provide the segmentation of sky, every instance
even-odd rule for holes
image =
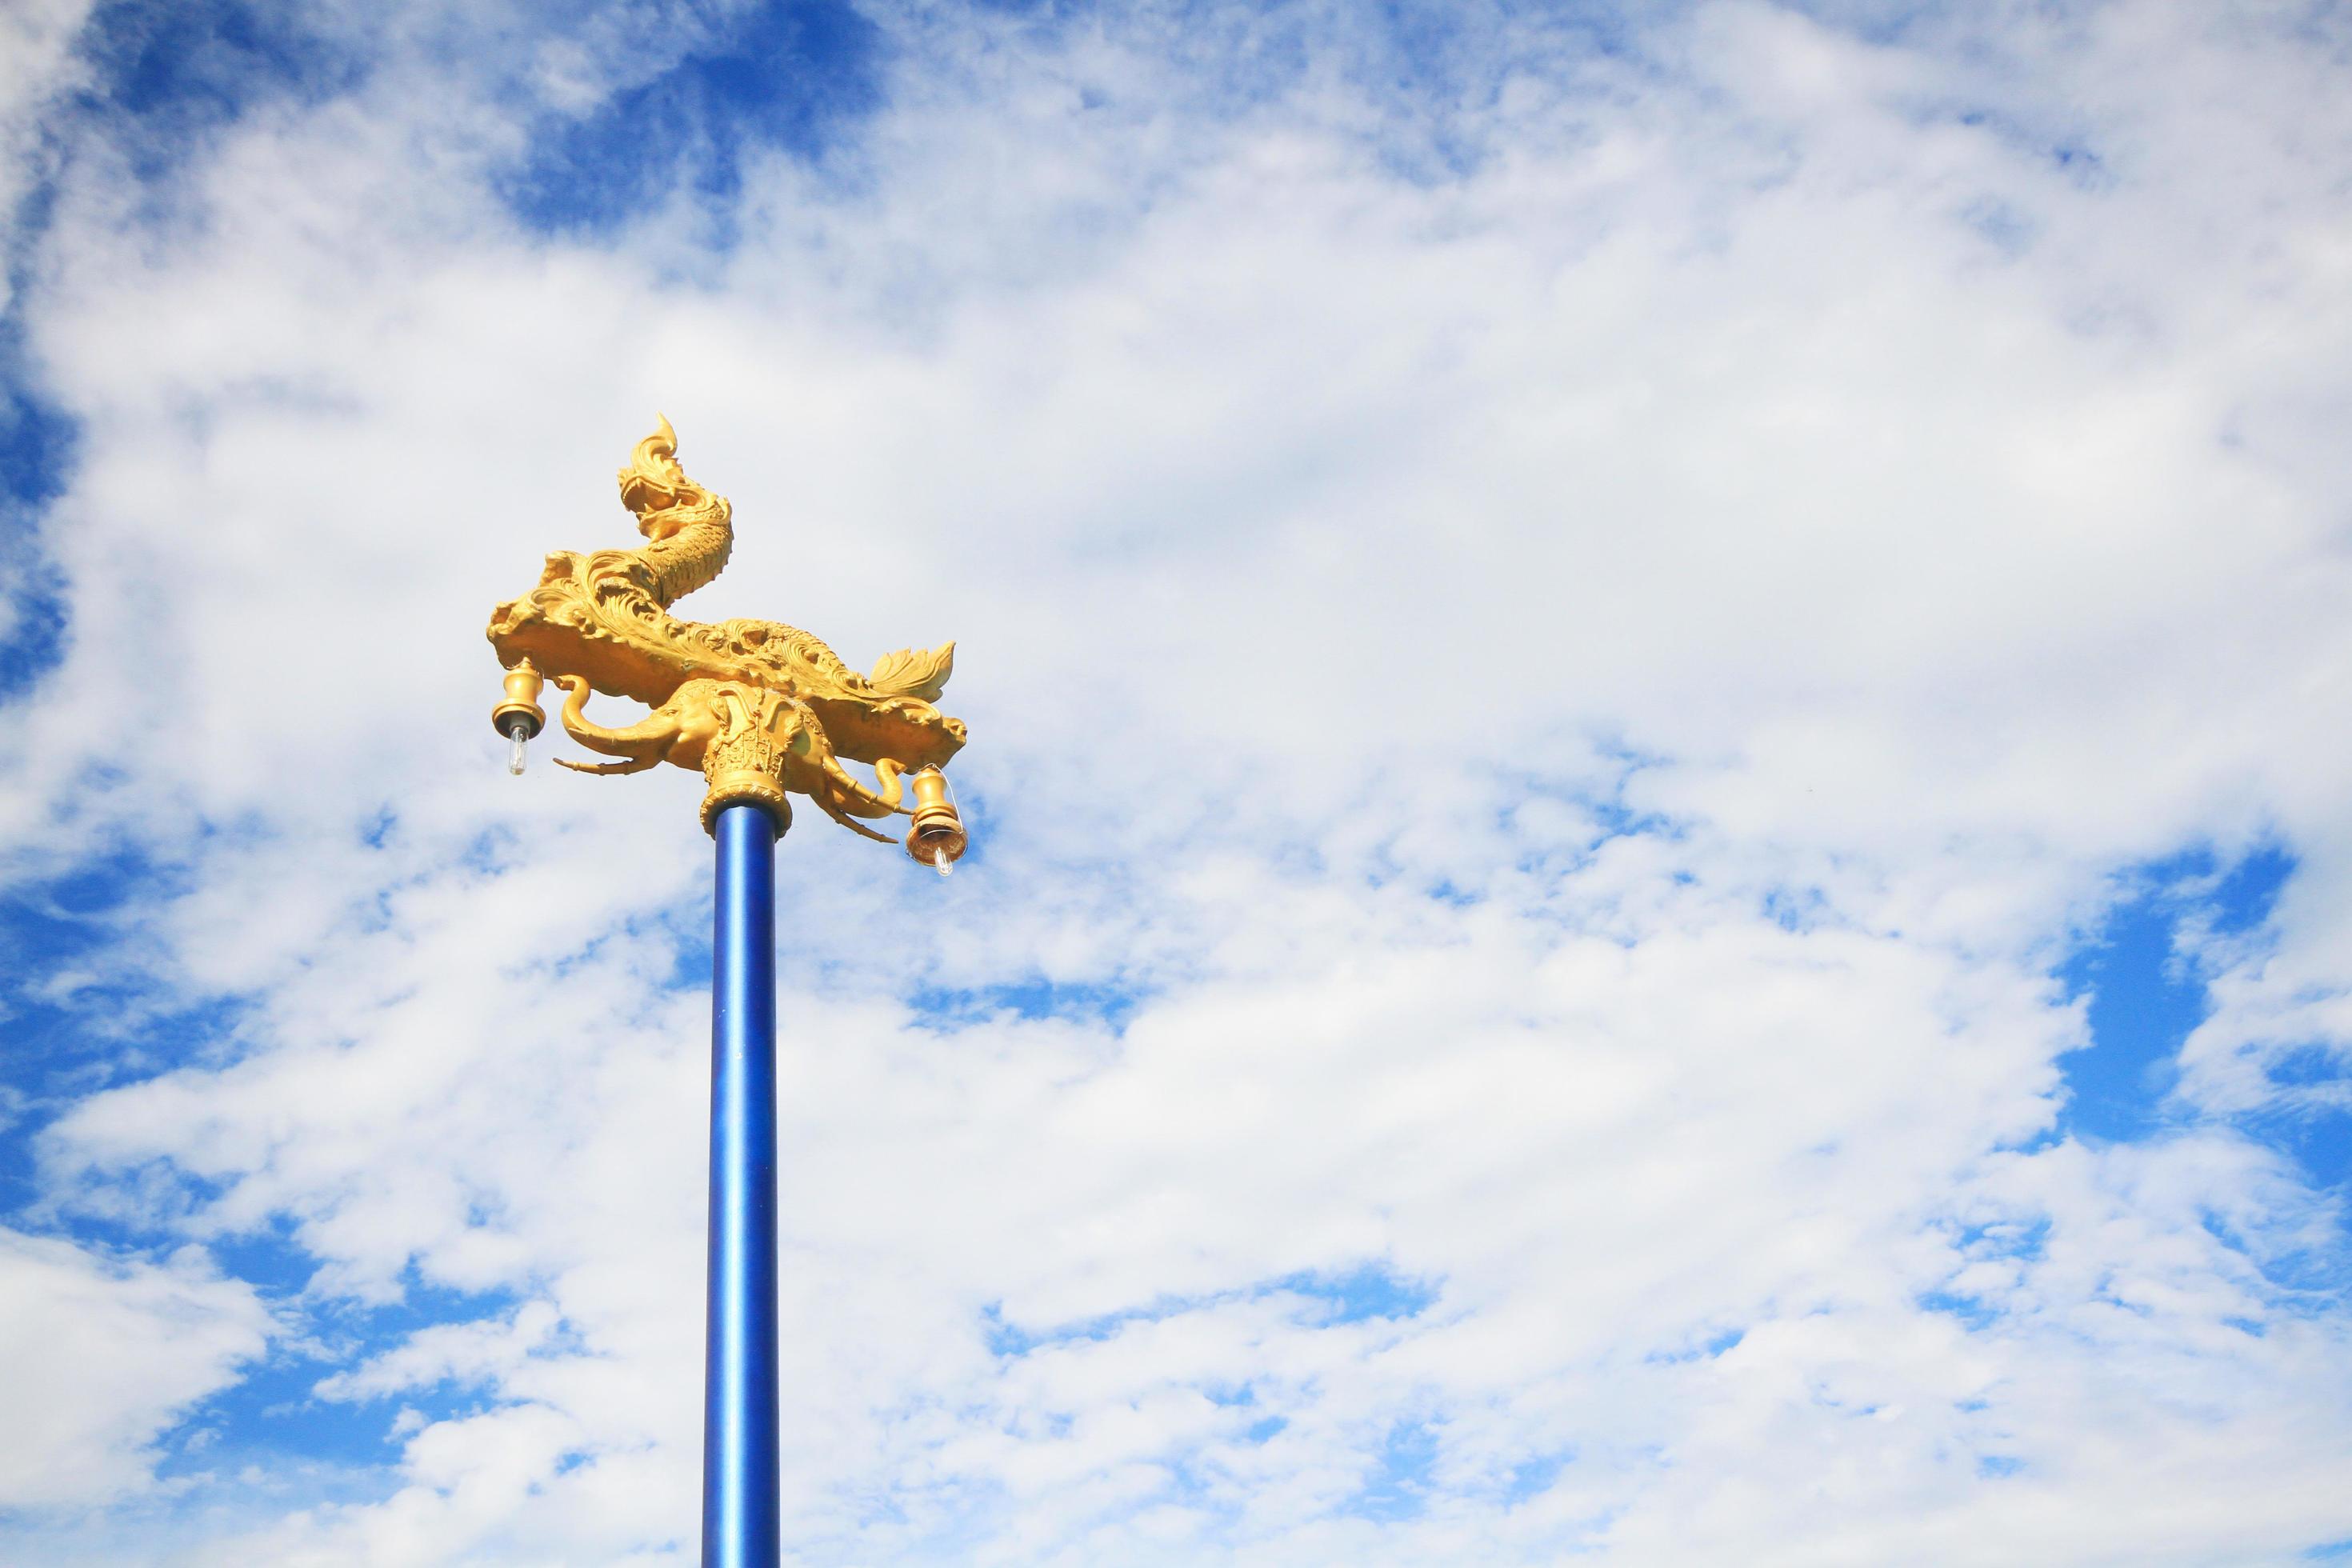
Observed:
[[[2277,1564],[2352,1558],[2352,13],[2328,3],[1065,5],[13,0],[0,25],[0,1555],[12,1563],[592,1564],[696,1560],[711,853],[689,775],[505,767],[485,620],[554,552],[635,544],[612,475],[665,414],[688,472],[735,504],[735,557],[678,615],[789,620],[851,661],[955,638],[969,855],[947,881],[805,811],[779,850],[784,1531],[793,1565]]]

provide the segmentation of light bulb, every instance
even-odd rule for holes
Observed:
[[[952,863],[948,857],[943,846],[934,846],[932,862],[939,875],[943,878],[949,877],[952,871]]]
[[[510,774],[520,775],[524,773],[526,765],[526,744],[529,738],[528,725],[522,718],[517,717],[509,725],[509,731],[510,745],[508,765]]]

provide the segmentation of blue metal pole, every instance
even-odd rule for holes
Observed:
[[[777,1301],[774,877],[775,819],[760,805],[738,803],[718,814],[714,952],[712,1120],[711,1123],[702,1560],[705,1568],[773,1568],[780,1561],[778,1308]]]

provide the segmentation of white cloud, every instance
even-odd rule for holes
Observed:
[[[91,8],[89,0],[38,0],[11,7],[0,19],[0,213],[13,213],[49,160],[40,138],[41,114],[59,94],[79,84],[84,73],[70,47]],[[0,309],[8,305],[14,279],[0,277]]]
[[[107,1503],[150,1488],[156,1440],[195,1402],[228,1385],[263,1352],[272,1323],[250,1286],[220,1277],[197,1248],[185,1249],[162,1265],[105,1257],[58,1239],[0,1229],[0,1385],[8,1389],[9,1416],[0,1426],[0,1510],[34,1510]]]
[[[44,538],[69,582],[71,649],[19,719],[0,811],[27,867],[138,832],[185,868],[191,890],[148,911],[164,984],[247,1002],[237,1061],[202,1061],[79,1101],[39,1144],[53,1201],[203,1242],[281,1220],[323,1267],[305,1300],[387,1301],[419,1283],[520,1298],[328,1373],[329,1398],[379,1398],[405,1447],[381,1501],[323,1500],[185,1547],[215,1562],[616,1561],[691,1542],[698,1431],[703,1007],[668,983],[705,875],[693,781],[497,774],[480,619],[552,550],[625,542],[608,473],[659,405],[694,472],[736,500],[738,558],[690,614],[789,616],[859,659],[953,634],[982,856],[945,886],[805,820],[785,843],[787,1507],[808,1562],[1511,1563],[1599,1546],[1630,1562],[2263,1561],[2346,1534],[2343,1312],[2280,1282],[2341,1220],[2289,1167],[2223,1127],[2103,1152],[2042,1139],[2082,1019],[2046,973],[2118,865],[2190,844],[2284,840],[2305,862],[2260,950],[2233,954],[2188,1080],[2199,1102],[2235,1109],[2269,1092],[2224,1046],[2326,1029],[2344,991],[2341,689],[2347,114],[2323,51],[2251,16],[2223,25],[2162,5],[1927,18],[1874,43],[1767,6],[1658,22],[1613,56],[1524,22],[1443,62],[1454,103],[1394,86],[1356,27],[1252,12],[1064,26],[939,15],[894,24],[890,106],[824,164],[754,163],[730,253],[665,209],[601,247],[520,233],[481,184],[518,127],[465,79],[427,99],[398,56],[352,101],[257,115],[191,171],[185,230],[143,232],[101,184],[67,188],[27,331],[85,447]],[[1418,1316],[1331,1323],[1294,1281],[1376,1262],[1435,1290]],[[1124,1029],[986,1004],[1038,978],[1134,994]],[[1428,1453],[1390,1520],[1358,1507],[1402,1430]],[[482,1408],[401,1418],[399,1400],[450,1378],[489,1393]],[[978,1016],[942,1023],[904,1000],[919,984],[976,990]],[[531,68],[572,109],[596,88],[560,49]],[[992,1354],[992,1321],[1040,1342]]]
[[[316,1390],[323,1398],[349,1400],[380,1396],[450,1381],[478,1383],[515,1374],[523,1360],[544,1344],[560,1320],[543,1301],[527,1305],[504,1322],[475,1321],[444,1324],[418,1331],[396,1348],[351,1370],[324,1379]]]

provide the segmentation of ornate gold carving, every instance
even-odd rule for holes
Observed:
[[[942,765],[966,741],[964,726],[932,706],[952,671],[953,645],[886,655],[870,677],[856,674],[816,637],[781,623],[744,619],[701,625],[672,619],[667,605],[718,575],[732,548],[731,507],[683,473],[670,425],[662,418],[618,475],[620,493],[648,542],[642,549],[551,553],[537,588],[496,608],[487,632],[502,662],[519,673],[542,666],[569,693],[560,721],[575,741],[617,762],[562,764],[593,773],[636,773],[666,762],[703,771],[709,786],[701,809],[707,829],[723,805],[755,800],[789,825],[785,792],[805,794],[833,818],[872,838],[892,841],[858,821],[912,812],[901,804],[903,773]],[[591,690],[645,702],[655,710],[625,729],[608,729],[587,719],[583,709]],[[843,766],[844,758],[874,765],[878,784],[866,786]]]
[[[717,813],[727,805],[748,801],[763,806],[777,817],[779,836],[791,824],[786,791],[787,769],[796,743],[803,757],[810,752],[811,725],[805,706],[773,692],[726,684],[713,690],[708,703],[718,719],[717,733],[706,742],[700,764],[708,787],[700,811],[704,827],[714,833]]]

